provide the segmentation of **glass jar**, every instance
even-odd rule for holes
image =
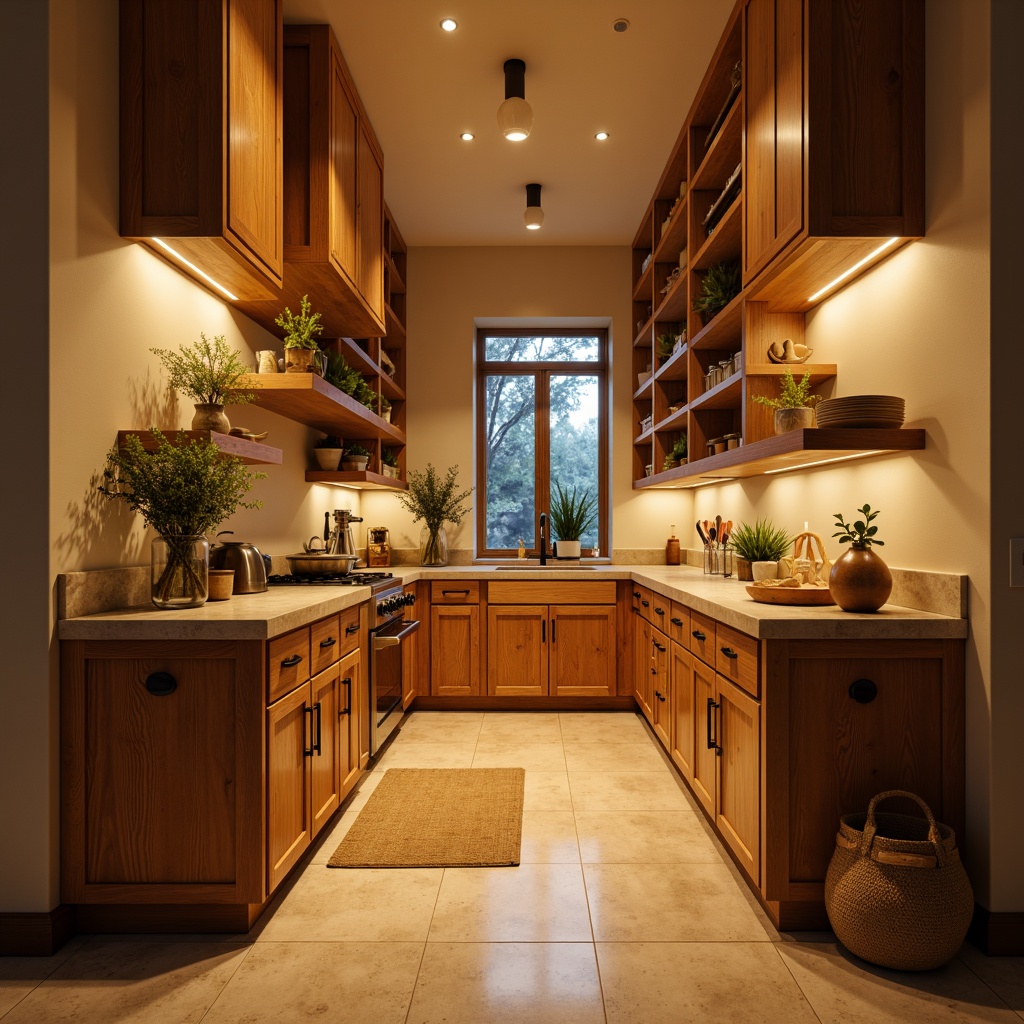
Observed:
[[[729,378],[732,374],[732,358],[727,359],[719,362],[719,369],[721,377],[723,381]]]
[[[196,607],[206,603],[208,595],[209,543],[204,535],[161,535],[153,540],[151,548],[152,572],[151,599],[155,606],[162,609],[174,609]]]
[[[433,530],[425,525],[421,528],[420,537],[420,564],[426,566],[444,566],[448,564],[448,546],[446,530],[443,524]]]

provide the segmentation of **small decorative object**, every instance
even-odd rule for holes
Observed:
[[[397,451],[392,448],[384,448],[381,457],[383,475],[387,476],[398,481],[400,475]]]
[[[314,455],[321,471],[338,471],[343,452],[342,438],[334,435],[327,435],[315,442]]]
[[[782,382],[779,398],[772,398],[754,395],[754,401],[771,408],[775,410],[774,430],[777,435],[796,429],[810,428],[814,426],[814,405],[820,400],[820,396],[810,393],[811,383],[811,375],[808,370],[798,384],[794,379],[791,371],[787,366]]]
[[[137,435],[127,435],[123,447],[110,450],[99,491],[108,498],[122,500],[160,534],[152,543],[152,602],[159,608],[195,607],[204,604],[208,595],[209,546],[204,534],[212,531],[239,508],[260,509],[261,501],[243,501],[254,480],[264,478],[265,473],[250,474],[240,459],[222,455],[217,445],[210,441],[189,439],[183,431],[178,433],[174,445],[154,428],[155,450],[147,451]]]
[[[686,463],[687,459],[687,434],[681,434],[675,442],[671,450],[666,454],[663,465],[663,472]]]
[[[816,419],[820,427],[896,429],[902,427],[905,417],[905,400],[899,396],[863,395],[861,396],[849,396],[823,400],[816,409]]]
[[[385,527],[367,528],[367,567],[372,568],[390,566],[391,562],[391,550],[389,529]]]
[[[269,435],[269,431],[258,432],[254,432],[245,427],[233,427],[229,432],[231,436],[236,436],[250,441],[261,442]]]
[[[206,429],[227,435],[231,428],[223,407],[227,404],[245,404],[255,400],[254,393],[233,390],[248,371],[237,352],[229,348],[223,336],[216,336],[211,343],[201,331],[200,341],[188,346],[180,346],[180,353],[157,348],[149,349],[159,357],[169,375],[169,387],[191,398],[197,408],[191,425],[194,430]]]
[[[235,573],[233,569],[208,569],[208,599],[211,601],[226,600],[231,598],[233,592],[234,578]]]
[[[342,457],[342,469],[348,471],[365,472],[368,464],[370,453],[368,449],[357,443],[350,445],[346,448]]]
[[[523,538],[519,538],[518,545],[518,550],[517,555],[518,559],[522,560],[526,558],[526,552],[525,543]]]
[[[702,280],[700,294],[693,300],[693,308],[699,315],[703,324],[706,325],[739,294],[741,286],[741,274],[739,261],[717,263],[709,267]]]
[[[892,576],[884,561],[871,549],[873,545],[884,546],[884,542],[876,538],[877,527],[870,524],[880,514],[865,504],[859,511],[864,517],[851,525],[844,521],[841,513],[834,515],[840,530],[833,534],[840,544],[849,543],[851,547],[833,564],[829,577],[829,589],[838,607],[851,612],[875,612],[887,601],[892,589]]]
[[[857,956],[874,964],[898,970],[932,970],[945,964],[956,955],[966,935],[974,909],[973,892],[957,850],[954,830],[936,821],[928,805],[918,795],[900,789],[878,793],[868,804],[867,812],[842,816],[835,848],[826,876],[824,894],[827,915],[838,940]],[[877,803],[897,796],[917,802],[926,818],[902,814],[876,812]]]
[[[382,395],[380,397],[380,416],[387,422],[391,422],[391,416],[392,406],[390,401]]]
[[[776,576],[778,562],[786,553],[791,541],[786,531],[775,526],[771,519],[759,519],[752,525],[742,522],[737,525],[731,536],[732,545],[737,557],[737,578],[742,581],[754,580],[752,564],[770,562],[776,567],[771,576]]]
[[[675,537],[674,529],[676,529],[672,523],[670,537],[666,544],[666,565],[680,565],[680,544],[678,538]]]
[[[787,338],[780,342],[774,341],[769,344],[766,355],[771,363],[804,363],[814,351],[803,344],[798,344]]]
[[[433,465],[428,463],[426,472],[408,471],[409,490],[398,495],[401,505],[414,515],[414,522],[422,519],[424,523],[420,540],[420,560],[423,565],[447,565],[447,538],[443,525],[446,521],[458,525],[470,509],[460,504],[472,494],[472,488],[456,495],[457,465],[448,469],[444,479],[439,479]]]
[[[283,312],[276,317],[274,322],[284,330],[285,367],[287,372],[315,372],[313,365],[314,356],[319,350],[315,337],[322,333],[321,313],[310,313],[311,305],[306,294],[301,300],[300,312],[295,316],[287,305]]]
[[[579,559],[581,550],[580,539],[596,521],[598,512],[597,498],[592,495],[589,489],[585,489],[580,493],[574,484],[570,490],[565,489],[556,481],[550,503],[550,515],[552,531],[557,538],[557,557]]]
[[[257,358],[257,373],[278,373],[278,364],[276,355],[273,350],[261,350],[256,352]]]
[[[653,464],[645,464],[645,476],[650,477],[653,472]]]

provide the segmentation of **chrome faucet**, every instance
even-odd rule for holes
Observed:
[[[547,521],[547,514],[542,512],[539,518],[539,557],[540,565],[546,565],[546,560],[547,556],[546,545],[545,529]]]

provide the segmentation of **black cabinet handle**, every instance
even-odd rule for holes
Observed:
[[[281,661],[281,668],[288,668],[296,666],[303,660],[301,655],[293,654]]]
[[[635,590],[634,592],[633,590],[632,596],[638,600],[641,596],[641,592]]]
[[[357,633],[359,629],[359,624],[346,625],[345,632],[346,636],[348,636]]]
[[[848,691],[850,697],[857,702],[863,704],[871,703],[876,698],[878,691],[877,685],[870,679],[863,678],[856,680],[850,684]]]
[[[334,637],[328,637],[320,642],[320,648],[329,648],[333,646],[337,643],[337,639]]]
[[[652,641],[655,648],[660,652],[664,653],[668,649],[656,641]]]
[[[706,641],[707,638],[705,634],[699,630],[692,630],[692,636],[699,641],[702,642]]]
[[[655,693],[656,697],[662,702],[666,702],[666,698],[661,692],[656,690]]]
[[[671,617],[671,624],[680,627],[684,624],[682,620],[676,617]]]
[[[542,643],[546,643],[546,620],[542,620]]]
[[[720,649],[724,656],[728,658],[733,660],[738,659],[739,655],[732,649],[728,647],[721,647]]]
[[[313,737],[314,727],[313,723],[314,709],[312,706],[307,706],[303,708],[304,714],[308,714],[310,716],[309,723],[309,732],[310,746],[304,748],[304,756],[312,757],[314,752],[313,743]]]
[[[650,602],[646,600],[641,600],[641,605],[645,608],[646,608],[650,606]]]
[[[455,595],[469,595],[470,591],[467,587],[467,589],[453,590],[442,590],[442,596]]]
[[[346,700],[345,707],[339,710],[339,717],[350,714],[351,710],[352,677],[346,677],[341,680],[342,684],[346,686]]]
[[[556,642],[556,621],[553,617],[551,620],[551,642],[554,643]]]
[[[655,615],[664,616],[665,612],[663,608],[655,606],[654,611]]]
[[[147,676],[145,680],[145,687],[150,694],[159,697],[168,696],[176,690],[177,686],[177,682],[174,676],[168,672],[158,671]]]
[[[315,731],[315,739],[313,743],[313,749],[319,757],[322,755],[321,743],[322,737],[321,729],[322,725],[322,705],[319,701],[314,704],[315,713],[315,722],[316,726]]]
[[[714,709],[720,707],[720,704],[716,703],[713,697],[707,697],[706,735],[707,741],[707,749],[716,749],[716,754],[720,754],[721,750],[712,734],[712,721]]]

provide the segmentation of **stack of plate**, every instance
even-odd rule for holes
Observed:
[[[894,429],[902,426],[905,416],[905,401],[902,397],[875,395],[860,395],[824,400],[815,407],[817,427],[883,428]]]

